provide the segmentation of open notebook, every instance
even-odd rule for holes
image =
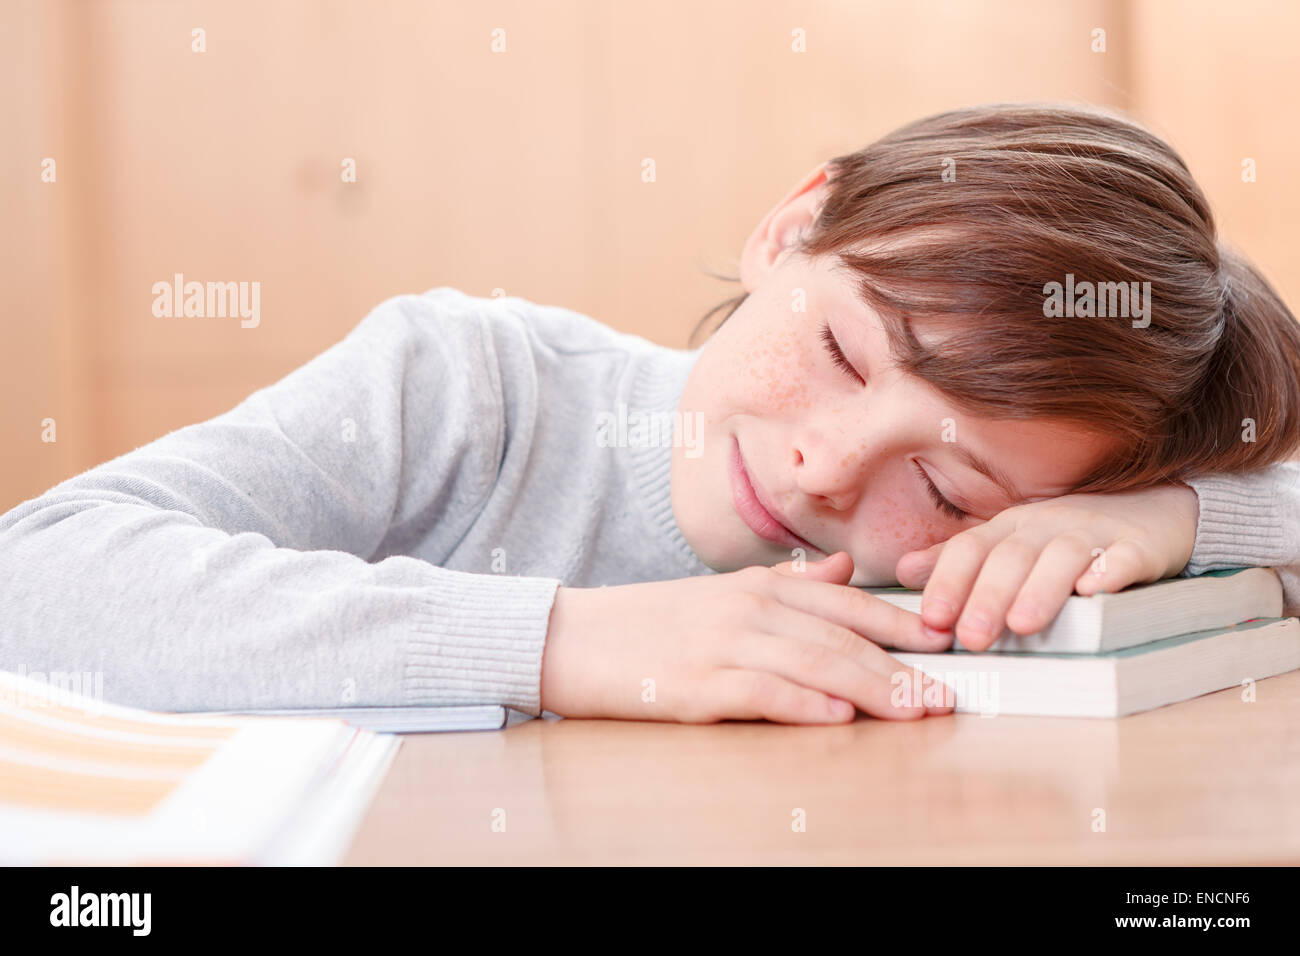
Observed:
[[[334,719],[279,719],[165,714],[112,705],[66,688],[67,684],[0,671],[0,864],[227,864],[330,865],[340,861],[400,744],[400,738],[362,730]]]

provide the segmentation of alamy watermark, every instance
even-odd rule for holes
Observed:
[[[1151,307],[1151,282],[1075,282],[1074,274],[1068,273],[1064,283],[1052,281],[1043,286],[1044,301],[1043,310],[1044,317],[1110,317],[1133,318],[1132,328],[1145,328],[1150,325]]]
[[[960,711],[978,713],[984,717],[998,716],[999,710],[999,673],[995,671],[977,670],[921,673],[915,668],[891,674],[891,704],[895,707],[934,706],[954,706]]]
[[[183,273],[175,273],[171,282],[161,281],[154,283],[151,291],[155,297],[152,306],[153,316],[161,318],[213,318],[238,317],[242,328],[256,328],[260,323],[260,281],[241,281],[213,282],[185,281]]]
[[[103,711],[104,691],[104,672],[27,671],[25,665],[20,665],[13,673],[21,679],[12,685],[0,679],[0,703],[26,709],[35,709],[45,707],[63,707],[77,709],[89,715],[97,715]]]
[[[630,411],[626,403],[619,402],[614,412],[601,412],[596,416],[596,445],[603,448],[616,447],[685,447],[686,458],[697,458],[703,453],[700,444],[703,427],[703,415],[699,412],[654,412]]]
[[[51,927],[122,927],[131,929],[133,936],[149,936],[151,931],[151,892],[94,893],[81,891],[80,886],[73,884],[68,893],[56,893],[50,897],[51,910],[49,920]]]

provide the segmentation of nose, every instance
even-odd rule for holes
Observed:
[[[826,506],[837,511],[846,511],[855,504],[862,492],[867,462],[870,456],[865,444],[846,436],[837,441],[829,439],[823,434],[805,433],[795,445],[792,452],[796,485],[807,495],[823,501]]]

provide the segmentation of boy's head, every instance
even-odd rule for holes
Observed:
[[[807,556],[847,549],[855,559],[857,584],[891,582],[898,556],[941,540],[1022,501],[1071,493],[1135,489],[1204,472],[1251,470],[1285,458],[1300,444],[1300,329],[1276,293],[1247,263],[1218,244],[1210,208],[1180,158],[1158,138],[1117,114],[1090,108],[1010,103],[949,112],[909,124],[862,150],[820,165],[760,222],[744,245],[739,278],[744,290],[702,351],[683,392],[680,409],[701,419],[701,455],[673,450],[672,508],[684,535],[704,561],[719,570],[788,560],[797,545],[754,504],[753,494],[814,549]]]

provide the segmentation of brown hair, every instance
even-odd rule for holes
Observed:
[[[807,257],[837,255],[883,321],[900,369],[926,382],[967,413],[1000,419],[1042,419],[1073,423],[1113,440],[1119,450],[1073,488],[1076,493],[1135,489],[1205,473],[1253,470],[1286,459],[1300,446],[1300,325],[1268,281],[1240,255],[1219,243],[1209,205],[1180,156],[1162,140],[1122,115],[1102,108],[1056,104],[993,104],[937,114],[906,125],[858,151],[829,161],[827,197],[814,222],[792,250]],[[1149,326],[1135,328],[1128,317],[1044,317],[1048,282],[1066,283],[1068,273],[1078,282],[1150,282]],[[938,348],[922,346],[911,329],[912,318],[934,319],[943,332]],[[700,322],[729,305],[722,323],[745,301],[744,293],[715,306]],[[1254,419],[1254,441],[1245,440],[1246,419]]]

